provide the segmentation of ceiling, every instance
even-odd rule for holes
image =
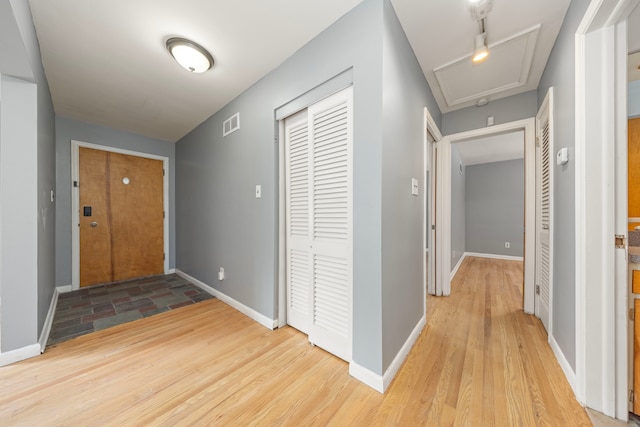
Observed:
[[[486,20],[487,39],[490,52],[489,58],[482,64],[472,65],[470,58],[473,50],[473,41],[479,30],[479,26],[470,13],[469,0],[391,0],[440,108],[443,113],[475,105],[482,97],[490,101],[537,89],[541,77],[571,0],[492,0],[493,7]]]
[[[280,64],[319,33],[362,0],[325,0],[321,1],[265,0],[183,0],[179,2],[164,0],[29,0],[56,113],[60,115],[169,141],[176,141]],[[487,19],[488,41],[491,52],[489,59],[479,66],[471,66],[469,60],[478,26],[471,16],[467,0],[391,0],[442,112],[448,112],[474,104],[482,97],[492,100],[536,89],[570,0],[493,0],[493,9]],[[172,61],[163,44],[170,35],[190,38],[210,50],[216,62],[212,71],[197,75],[188,73]]]

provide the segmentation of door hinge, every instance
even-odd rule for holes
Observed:
[[[165,211],[163,211],[163,220],[165,217]]]
[[[73,185],[75,189],[76,188],[78,187],[78,181],[73,181]]]
[[[163,176],[165,176],[165,169],[163,169]]]
[[[626,237],[623,235],[615,235],[615,247],[621,249],[625,249],[626,247]]]
[[[630,321],[634,321],[635,319],[635,312],[634,308],[629,308],[628,311],[628,316]]]
[[[634,392],[633,390],[629,390],[629,403],[634,403],[634,399],[635,397]]]
[[[163,260],[165,260],[165,253],[163,253]]]
[[[536,285],[536,289],[534,290],[536,290],[536,294],[539,295],[540,295],[540,285]]]
[[[541,145],[541,140],[540,136],[536,136],[536,147],[540,147]]]

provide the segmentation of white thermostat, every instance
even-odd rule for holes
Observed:
[[[565,147],[559,150],[556,157],[557,165],[563,165],[567,163],[569,159],[568,154],[568,149]]]

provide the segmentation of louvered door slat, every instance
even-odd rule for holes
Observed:
[[[550,321],[551,289],[551,268],[552,264],[551,241],[552,226],[551,219],[552,199],[551,195],[552,183],[552,169],[553,161],[552,144],[553,146],[550,108],[548,104],[542,107],[537,119],[537,134],[539,147],[537,151],[537,212],[536,273],[536,289],[537,293],[535,313],[541,320],[545,328],[549,331]]]
[[[311,243],[310,228],[310,186],[309,141],[308,122],[306,114],[300,114],[285,120],[286,217],[287,275],[287,321],[289,325],[305,333],[309,333],[312,321],[312,258],[309,249]]]
[[[352,227],[351,221],[352,211],[351,157],[352,134],[351,89],[349,89],[309,108],[311,144],[312,150],[311,159],[313,174],[313,182],[310,187],[312,212],[311,229],[313,244],[313,278],[314,282],[312,331],[309,335],[310,340],[319,346],[346,360],[350,360],[351,345]]]

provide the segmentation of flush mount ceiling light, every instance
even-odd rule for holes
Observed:
[[[187,39],[176,37],[167,39],[166,46],[168,50],[177,62],[183,67],[193,73],[202,73],[208,70],[213,66],[214,62],[213,58],[207,50],[198,44]]]

